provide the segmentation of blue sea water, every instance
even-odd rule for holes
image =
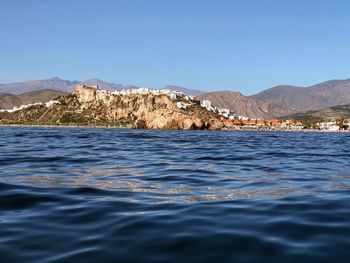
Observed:
[[[350,262],[350,134],[342,133],[235,132],[223,131],[162,131],[115,129],[0,127],[0,262],[7,262],[299,262]]]

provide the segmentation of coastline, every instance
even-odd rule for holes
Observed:
[[[89,129],[87,128],[96,129],[126,129],[147,130],[167,130],[165,129],[147,129],[133,128],[132,125],[94,125],[83,125],[71,124],[73,125],[67,124],[10,124],[0,123],[0,127],[15,127],[19,128],[23,127],[48,128],[84,128]],[[312,133],[349,133],[350,131],[337,131],[321,130],[307,129],[299,130],[277,129],[273,129],[269,130],[265,129],[227,129],[211,130],[209,129],[205,131],[211,131],[234,132],[277,132]]]
[[[109,128],[128,129],[132,129],[132,127],[130,126],[125,126],[119,125],[121,126],[113,125],[83,125],[71,124],[73,125],[65,124],[60,125],[58,124],[13,124],[0,124],[0,127],[19,127],[17,128],[24,127],[31,127],[50,128]]]

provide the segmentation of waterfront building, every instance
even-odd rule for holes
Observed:
[[[332,122],[322,122],[318,124],[320,130],[333,131],[339,131],[340,128],[335,121],[330,121]]]

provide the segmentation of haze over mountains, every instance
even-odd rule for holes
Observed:
[[[77,81],[72,81],[59,79],[58,77],[53,77],[55,78],[51,78],[42,80],[32,80],[21,82],[12,83],[0,84],[0,93],[8,93],[17,95],[28,92],[46,89],[51,89],[58,90],[66,92],[71,92],[74,87],[77,83],[80,83]]]
[[[287,85],[277,86],[263,91],[252,96],[245,96],[238,92],[225,91],[205,92],[198,90],[188,89],[177,86],[167,86],[163,88],[181,91],[189,95],[194,95],[202,100],[207,99],[211,101],[214,106],[231,109],[239,115],[246,116],[252,118],[271,118],[283,116],[294,113],[319,110],[334,106],[346,104],[350,104],[350,78],[343,80],[332,80],[308,87],[299,87]],[[108,82],[97,79],[91,79],[83,81],[72,80],[65,80],[55,77],[50,79],[38,80],[34,80],[22,82],[5,84],[0,84],[0,108],[8,108],[12,106],[17,106],[24,102],[35,102],[47,99],[48,100],[52,99],[55,94],[52,90],[57,90],[61,92],[72,92],[76,84],[81,83],[89,85],[93,84],[97,84],[103,89],[112,91],[133,88],[138,88],[132,85],[125,85]],[[17,96],[23,93],[29,93],[21,98],[30,96],[30,100],[24,100]],[[31,94],[34,90],[35,93]]]
[[[101,89],[112,91],[126,89],[135,88],[139,88],[134,85],[124,85],[105,81],[94,78],[82,81],[72,80],[64,80],[57,77],[47,79],[41,80],[32,80],[21,82],[2,84],[0,84],[0,93],[7,93],[14,94],[18,95],[23,93],[28,92],[46,89],[52,89],[59,90],[65,92],[73,92],[76,85],[79,83],[87,85],[99,85]],[[191,89],[187,89],[182,87],[169,85],[163,88],[167,88],[180,91],[181,91],[189,95],[197,95],[203,92],[201,91]]]

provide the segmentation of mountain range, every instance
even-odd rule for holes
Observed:
[[[8,93],[17,95],[28,92],[46,89],[52,89],[70,93],[74,91],[75,86],[80,83],[80,84],[91,85],[99,85],[100,88],[111,91],[121,90],[125,89],[138,88],[137,86],[133,85],[125,85],[108,82],[94,78],[82,81],[72,80],[64,80],[57,77],[47,79],[39,80],[32,80],[21,82],[12,83],[0,84],[0,93]],[[182,87],[169,85],[163,88],[166,89],[170,89],[180,91],[185,93],[189,95],[197,95],[203,92],[192,89],[187,89]]]
[[[33,91],[36,91],[45,89],[58,90],[66,92],[72,92],[75,85],[79,83],[78,81],[72,81],[59,79],[58,77],[53,77],[55,78],[51,78],[42,80],[32,80],[21,82],[12,83],[0,84],[0,93],[7,93],[17,95]]]
[[[311,111],[317,111],[326,110],[332,107],[340,105],[350,104],[350,78],[343,80],[331,80],[307,87],[300,87],[288,85],[282,85],[267,89],[257,94],[247,97],[238,92],[229,92],[227,91],[204,93],[196,97],[203,99],[210,100],[214,106],[231,109],[237,114],[253,118],[274,118],[288,115],[292,117],[294,113],[301,113]],[[336,115],[340,111],[331,111]],[[325,116],[321,112],[320,115]]]
[[[286,85],[277,86],[263,91],[255,95],[251,96],[252,98],[277,104],[297,112],[301,112],[324,109],[325,108],[350,103],[350,79],[346,79],[344,80],[332,80],[308,87],[301,87]]]
[[[308,111],[315,111],[331,107],[350,103],[350,78],[343,80],[331,80],[307,87],[300,87],[288,85],[282,85],[267,89],[257,94],[250,96],[245,96],[238,92],[224,91],[207,92],[175,86],[166,86],[165,88],[184,92],[189,95],[193,95],[202,100],[210,100],[214,106],[231,109],[238,115],[246,116],[252,118],[273,118]],[[37,97],[39,99],[32,99],[33,102],[39,101],[43,96],[52,99],[53,94],[48,96],[48,90],[57,90],[61,92],[72,92],[76,84],[80,83],[89,85],[93,84],[97,84],[103,89],[112,91],[133,88],[137,88],[137,86],[112,83],[97,79],[90,79],[82,81],[73,80],[64,80],[57,77],[41,80],[33,80],[29,81],[5,84],[0,84],[0,108],[7,108],[12,105],[16,106],[26,100],[19,98],[20,94],[33,92],[34,91],[46,90],[46,95],[41,95],[41,91],[28,95],[33,98]]]

